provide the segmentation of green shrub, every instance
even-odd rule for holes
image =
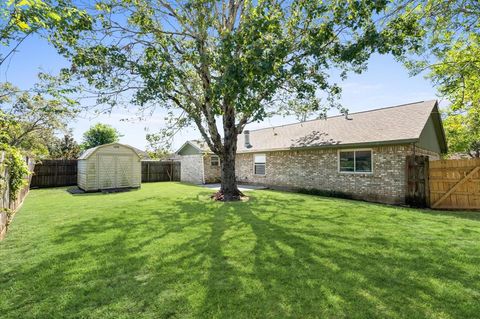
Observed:
[[[302,188],[297,191],[299,193],[312,195],[319,196],[331,197],[347,199],[351,199],[354,197],[350,194],[346,193],[337,191],[329,190],[323,190],[311,188]]]
[[[28,183],[26,178],[30,173],[28,166],[24,159],[23,155],[19,149],[10,146],[4,143],[0,143],[0,151],[5,151],[5,160],[3,164],[8,171],[9,175],[9,180],[7,181],[10,193],[10,199],[15,200],[17,197],[19,191]]]
[[[6,226],[8,227],[12,219],[15,212],[12,210],[8,208],[0,208],[0,213],[6,213],[7,217],[7,219]]]

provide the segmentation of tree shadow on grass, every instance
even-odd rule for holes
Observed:
[[[443,251],[441,247],[429,249],[432,255],[425,255],[420,247],[405,245],[389,240],[388,235],[365,238],[360,242],[353,233],[323,233],[319,227],[299,229],[285,224],[276,223],[271,214],[262,213],[261,203],[252,200],[244,204],[225,204],[222,221],[224,231],[209,238],[214,242],[221,239],[231,227],[228,221],[240,219],[244,228],[251,230],[255,239],[254,248],[250,253],[235,259],[228,247],[236,247],[234,242],[241,240],[233,236],[215,245],[214,263],[207,283],[209,290],[203,308],[207,314],[222,317],[231,317],[240,309],[250,317],[395,317],[426,317],[432,314],[447,314],[454,317],[472,316],[480,309],[478,305],[474,307],[474,297],[470,296],[466,298],[458,295],[459,291],[467,292],[479,286],[469,281],[470,275],[453,260],[454,254]],[[290,202],[274,199],[279,213],[292,207]],[[443,283],[462,288],[456,291],[446,291],[441,288]],[[345,224],[340,220],[330,219],[322,221],[322,216],[318,216],[322,222]],[[233,283],[230,291],[225,291],[224,282]],[[256,290],[245,288],[246,283],[250,283]],[[244,260],[244,265],[239,265],[239,258]],[[220,272],[219,268],[230,270]],[[221,303],[211,302],[222,299]],[[248,269],[242,272],[237,269]]]
[[[305,199],[299,197],[295,203],[268,193],[251,193],[249,202],[225,203],[212,202],[208,198],[209,190],[198,195],[185,197],[158,208],[159,198],[144,198],[142,211],[125,214],[125,209],[121,204],[111,208],[113,213],[59,226],[40,262],[15,270],[0,280],[1,289],[25,288],[17,291],[14,299],[5,304],[3,312],[14,317],[20,313],[32,317],[120,317],[156,317],[160,318],[191,317],[213,318],[346,317],[474,317],[480,309],[472,293],[480,288],[474,278],[479,272],[466,272],[479,256],[462,256],[468,267],[461,265],[457,257],[465,252],[458,248],[446,251],[444,246],[417,238],[400,238],[377,229],[356,233],[367,223],[368,214],[352,217],[350,205],[334,202],[335,210],[304,207]],[[318,199],[314,205],[333,205],[328,199]]]
[[[111,208],[119,212],[113,216],[97,216],[78,222],[59,226],[45,248],[48,255],[37,262],[9,272],[0,283],[2,289],[18,289],[19,285],[29,288],[18,290],[15,300],[10,300],[2,306],[4,314],[10,314],[16,318],[20,312],[27,317],[59,317],[110,317],[143,315],[162,318],[175,317],[191,312],[188,299],[189,290],[182,291],[182,285],[195,281],[188,269],[181,266],[195,260],[194,265],[202,262],[202,256],[195,247],[201,245],[207,237],[211,217],[202,212],[182,211],[173,205],[164,211],[152,209],[139,216],[123,215],[122,206]]]

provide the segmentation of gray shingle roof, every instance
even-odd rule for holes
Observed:
[[[417,141],[429,117],[437,104],[437,100],[431,100],[349,114],[347,120],[344,115],[330,117],[326,119],[316,120],[250,131],[250,140],[251,148],[246,148],[244,134],[239,135],[237,147],[237,152],[252,152],[326,146],[345,146],[359,144],[376,144],[402,142],[412,142]]]
[[[205,141],[201,140],[189,140],[190,144],[197,148],[203,152],[211,152],[210,148],[209,147]]]

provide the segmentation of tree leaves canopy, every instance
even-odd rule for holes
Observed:
[[[55,132],[65,130],[68,121],[76,115],[77,110],[63,99],[58,99],[34,93],[22,91],[10,83],[0,83],[0,128],[1,126],[0,142],[1,142],[20,149],[26,152],[30,155],[45,155],[49,153],[46,144],[51,138]]]
[[[446,133],[450,151],[454,153],[465,153],[480,158],[480,33],[480,4],[475,0],[443,1],[423,0],[405,2],[403,15],[415,16],[425,33],[421,43],[420,55],[408,55],[404,57],[405,64],[409,67],[413,74],[418,74],[426,70],[427,76],[437,88],[440,95],[450,103],[444,112]]]
[[[12,55],[20,44],[28,37],[33,34],[38,34],[50,40],[61,41],[65,43],[72,43],[76,40],[75,33],[71,30],[86,28],[90,25],[89,17],[85,11],[79,10],[69,1],[39,0],[5,0],[0,5],[0,45],[7,47],[7,53],[0,55],[0,66],[4,63],[8,57]]]
[[[401,54],[415,47],[415,36],[420,33],[416,20],[401,15],[389,20],[381,18],[387,13],[389,1],[286,1],[270,0],[250,1],[238,0],[224,1],[202,0],[173,1],[155,0],[115,1],[103,0],[88,10],[94,23],[91,28],[75,33],[76,43],[55,43],[73,62],[71,69],[62,71],[64,76],[73,77],[78,76],[90,87],[94,87],[101,103],[117,105],[122,94],[132,97],[128,102],[143,108],[159,106],[181,110],[187,119],[182,125],[195,124],[212,150],[220,155],[224,152],[221,132],[217,129],[217,116],[223,117],[223,137],[229,142],[229,135],[241,133],[247,123],[261,120],[270,113],[278,110],[279,106],[293,100],[311,105],[312,109],[325,109],[332,106],[341,89],[331,79],[331,74],[336,71],[343,78],[349,71],[360,72],[365,69],[367,60],[373,52]],[[319,94],[327,96],[328,105],[320,103]]]

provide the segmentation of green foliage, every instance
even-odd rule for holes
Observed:
[[[73,100],[71,105],[67,100],[58,97],[48,96],[22,91],[10,83],[0,83],[0,125],[2,129],[0,136],[0,141],[7,144],[21,149],[30,155],[37,156],[48,154],[47,142],[53,137],[54,132],[65,129],[69,120],[75,117],[77,113],[76,105]]]
[[[105,0],[97,2],[96,9],[91,12],[94,26],[86,31],[74,30],[80,40],[71,45],[64,43],[62,53],[72,60],[72,68],[63,70],[62,75],[89,85],[90,89],[96,89],[99,103],[115,106],[121,103],[130,106],[135,105],[140,111],[159,106],[176,111],[171,113],[172,117],[188,119],[171,129],[177,130],[182,126],[194,124],[213,151],[222,156],[226,145],[231,145],[247,123],[264,119],[267,115],[277,113],[281,105],[296,100],[320,113],[335,105],[335,99],[340,93],[340,87],[329,79],[332,72],[338,71],[343,78],[348,71],[359,72],[365,70],[368,58],[375,51],[401,53],[416,43],[405,35],[417,34],[416,26],[411,20],[399,19],[391,23],[381,19],[388,7],[385,1],[363,1],[359,2],[329,1],[318,2],[293,1],[286,5],[279,1],[240,1],[225,5],[218,1],[189,0],[178,6],[167,1],[115,1]],[[218,116],[222,119],[224,141],[217,127]],[[396,36],[392,28],[402,28],[402,37]],[[122,94],[133,97],[129,101],[119,98]],[[325,95],[325,103],[319,103],[319,95]]]
[[[397,7],[405,9],[402,16],[416,19],[424,31],[424,40],[419,51],[422,55],[408,55],[404,60],[406,64],[415,75],[427,70],[427,76],[437,88],[440,95],[450,103],[446,113],[445,125],[449,147],[452,152],[459,152],[469,154],[476,157],[480,157],[480,128],[479,124],[480,114],[480,13],[480,6],[477,0],[449,1],[424,0],[409,2],[407,6],[400,2]]]
[[[172,151],[167,147],[165,145],[164,140],[165,142],[164,136],[160,133],[150,133],[146,134],[146,139],[148,143],[147,150],[147,152],[150,158],[155,159],[165,159],[169,157],[172,153]]]
[[[347,199],[351,199],[353,195],[342,192],[330,190],[323,190],[311,188],[302,188],[297,191],[300,193],[305,194],[318,196],[331,197]]]
[[[462,40],[457,40],[453,46],[440,56],[441,62],[437,63],[432,66],[428,77],[436,84],[439,91],[442,96],[451,102],[446,112],[447,116],[444,122],[448,141],[451,152],[456,152],[468,154],[473,157],[480,157],[480,46],[480,34],[470,35],[468,41]]]
[[[82,28],[88,28],[91,24],[89,17],[84,10],[78,10],[70,1],[38,0],[7,0],[0,3],[0,45],[7,47],[6,54],[0,54],[0,66],[4,63],[8,57],[12,55],[16,49],[26,38],[32,34],[37,34],[46,38],[54,44],[58,42],[72,43],[76,41],[74,34],[71,30]]]
[[[159,149],[155,150],[147,150],[147,152],[148,156],[152,159],[159,160],[167,159],[171,156],[172,152],[162,149]]]
[[[335,72],[343,79],[351,72],[362,73],[371,54],[375,52],[401,54],[418,47],[416,41],[422,33],[416,20],[405,17],[390,21],[389,2],[372,0],[358,1],[312,1],[294,0],[287,3],[281,0],[235,1],[194,0],[183,1],[181,5],[173,1],[127,0],[98,0],[95,9],[90,11],[93,26],[85,30],[73,30],[78,41],[63,44],[60,51],[72,61],[72,68],[62,70],[62,77],[76,81],[76,85],[85,84],[98,95],[97,103],[113,107],[120,104],[144,112],[160,106],[170,110],[174,120],[178,119],[178,125],[170,127],[171,133],[161,133],[168,138],[182,127],[195,125],[210,149],[228,164],[222,172],[222,184],[228,184],[232,194],[227,194],[227,199],[237,193],[234,175],[235,150],[237,137],[248,123],[262,120],[270,115],[281,113],[282,107],[294,101],[306,105],[308,109],[323,114],[331,107],[339,107],[337,99],[341,92],[340,87],[330,77]],[[321,96],[328,103],[320,103]]]
[[[77,159],[81,151],[80,147],[70,133],[66,134],[61,138],[54,137],[52,141],[48,144],[49,158],[54,159]]]
[[[8,227],[8,223],[12,218],[15,212],[12,210],[8,208],[0,208],[0,213],[6,213],[7,217],[7,225]]]
[[[444,126],[448,143],[449,153],[454,154],[458,153],[463,154],[467,154],[471,157],[480,157],[480,117],[478,113],[471,112],[454,114],[451,110],[447,115],[444,121]]]
[[[114,143],[119,141],[122,136],[116,129],[109,125],[105,124],[98,123],[90,127],[83,135],[83,139],[82,148],[86,149],[94,147],[105,144]]]
[[[5,161],[0,165],[5,165],[5,167],[8,171],[8,176],[9,178],[7,182],[9,189],[10,199],[15,200],[17,197],[19,191],[28,184],[26,178],[30,173],[28,166],[24,158],[24,156],[20,151],[20,150],[4,143],[0,143],[0,151],[5,152]]]

